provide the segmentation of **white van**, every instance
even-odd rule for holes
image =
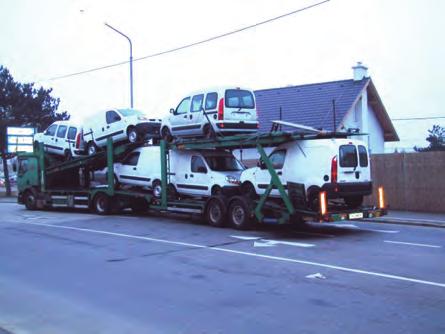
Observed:
[[[205,197],[221,193],[223,188],[227,187],[236,189],[239,185],[239,177],[244,167],[232,154],[232,152],[211,150],[205,151],[193,151],[187,150],[183,151],[175,150],[170,152],[169,156],[170,162],[170,183],[179,194]],[[121,184],[126,185],[145,187],[152,189],[155,196],[160,198],[161,192],[161,179],[160,150],[159,146],[148,146],[139,148],[134,150],[125,157],[121,163],[115,164],[114,171],[116,180]]]
[[[40,143],[43,143],[45,152],[51,153],[60,156],[64,156],[66,160],[70,160],[73,157],[77,157],[83,153],[82,140],[82,127],[71,121],[56,121],[47,128],[44,132],[35,134],[34,137],[34,146],[38,147]]]
[[[318,194],[322,190],[327,192],[328,199],[341,199],[351,208],[357,208],[362,204],[364,196],[372,194],[372,185],[368,152],[365,145],[362,141],[349,139],[336,139],[298,140],[280,145],[274,149],[269,158],[283,185],[287,190],[287,183],[291,182],[304,185],[308,206],[312,209],[317,210],[318,204]],[[271,181],[271,177],[264,163],[260,161],[257,167],[250,168],[244,171],[240,178],[242,185],[242,192],[252,195],[259,195],[263,194]],[[279,194],[277,189],[272,189],[270,196],[278,198]]]
[[[170,115],[163,118],[161,125],[161,134],[163,139],[170,141],[175,137],[192,137],[201,136],[208,138],[212,136],[213,132],[222,134],[245,133],[254,133],[258,131],[258,120],[254,94],[250,89],[233,88],[223,88],[209,89],[192,93],[183,98],[175,109],[170,109]]]
[[[161,119],[149,119],[143,112],[133,109],[113,109],[97,114],[85,121],[84,128],[83,138],[86,144],[86,150],[89,155],[95,154],[98,148],[106,146],[107,140],[110,137],[115,142],[127,140],[132,143],[137,142],[138,140],[150,137],[154,138],[159,137],[159,132]]]

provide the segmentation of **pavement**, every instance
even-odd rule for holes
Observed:
[[[0,225],[0,329],[13,334],[84,333],[190,334],[203,333],[299,333],[308,334],[341,333],[384,334],[445,333],[445,266],[445,229],[387,224],[362,221],[314,224],[297,227],[265,226],[254,231],[238,231],[228,228],[213,228],[194,220],[159,216],[122,214],[105,216],[66,210],[30,211],[15,203],[2,203]]]

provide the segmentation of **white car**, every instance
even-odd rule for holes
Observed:
[[[224,134],[243,133],[254,133],[258,131],[258,120],[254,94],[251,90],[238,88],[218,88],[195,92],[183,98],[176,108],[170,110],[170,115],[163,118],[161,125],[161,134],[163,139],[170,141],[175,137],[197,137],[202,136],[209,139],[214,133]]]
[[[170,185],[174,187],[175,191],[180,194],[206,197],[221,193],[223,188],[230,188],[234,189],[239,187],[239,177],[244,167],[230,152],[226,151],[206,150],[208,151],[193,151],[187,150],[183,151],[175,150],[170,152],[169,156],[170,162]],[[156,197],[161,197],[161,179],[160,150],[159,146],[146,146],[134,150],[120,163],[115,164],[114,171],[116,181],[123,185],[129,185],[150,188]]]
[[[298,140],[280,145],[274,149],[269,158],[283,185],[287,190],[287,183],[291,182],[304,186],[308,207],[316,211],[318,207],[318,195],[321,190],[326,191],[328,199],[342,199],[351,208],[357,208],[362,204],[364,196],[372,194],[372,185],[368,153],[365,145],[361,140],[343,139],[336,139]],[[252,196],[263,195],[271,180],[270,174],[264,163],[260,161],[257,167],[246,169],[240,177],[242,192]],[[270,197],[278,197],[280,192],[275,188],[270,192]]]
[[[39,147],[40,143],[43,143],[45,152],[51,153],[56,155],[63,156],[68,160],[72,158],[81,155],[83,150],[81,137],[82,129],[80,126],[70,121],[56,121],[47,128],[44,132],[35,134],[34,137],[34,147]]]
[[[143,112],[133,109],[113,109],[95,115],[85,122],[83,128],[84,128],[83,137],[86,147],[87,153],[90,155],[97,153],[98,148],[105,147],[108,138],[112,138],[113,142],[117,142],[127,140],[132,143],[142,139],[155,138],[159,137],[159,132],[161,119],[150,119]]]

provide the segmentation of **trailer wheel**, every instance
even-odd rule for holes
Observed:
[[[205,219],[210,226],[217,227],[225,227],[226,223],[227,208],[225,200],[222,196],[211,196],[207,202],[205,213]]]
[[[36,195],[31,191],[29,190],[24,193],[23,199],[26,209],[31,210],[36,210],[37,208],[37,200]]]
[[[111,205],[109,197],[104,193],[99,193],[94,197],[93,204],[93,208],[94,212],[100,215],[106,215],[110,214],[111,210]]]
[[[235,196],[231,202],[229,206],[228,214],[230,223],[233,227],[239,230],[247,230],[253,227],[253,220],[251,217],[251,212],[252,212],[250,203],[248,199],[244,197],[240,196]]]

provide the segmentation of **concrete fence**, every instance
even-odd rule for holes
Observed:
[[[374,184],[374,189],[372,197],[367,199],[367,203],[377,203],[377,188],[380,184],[385,189],[386,201],[390,206],[391,209],[400,210],[434,212],[445,212],[445,152],[424,152],[420,153],[404,153],[384,154],[372,155],[371,160],[372,177]]]

